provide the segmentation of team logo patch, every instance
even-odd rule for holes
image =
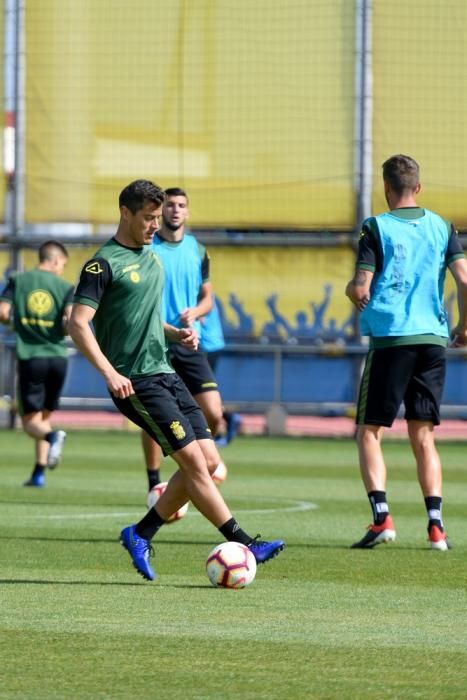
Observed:
[[[182,426],[179,421],[173,421],[169,426],[177,440],[182,440],[186,435],[186,434]]]
[[[104,271],[103,270],[98,261],[95,261],[90,263],[85,267],[85,271],[96,275],[100,274]]]
[[[50,312],[54,305],[53,297],[45,290],[38,289],[30,293],[27,298],[27,307],[30,313],[37,316],[43,316]]]
[[[361,230],[359,234],[359,240],[360,240],[366,235],[366,231],[365,230]]]
[[[136,284],[140,282],[140,276],[138,272],[134,271],[133,270],[130,274],[130,278],[132,282]]]

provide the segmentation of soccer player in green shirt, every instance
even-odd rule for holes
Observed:
[[[210,476],[221,460],[202,412],[166,358],[167,341],[180,343],[187,348],[196,349],[198,342],[196,332],[189,328],[177,328],[162,321],[161,310],[164,272],[158,256],[150,247],[155,233],[158,229],[165,197],[163,190],[147,180],[136,180],[123,189],[119,198],[120,220],[115,236],[100,248],[92,259],[84,265],[76,292],[69,327],[70,334],[79,349],[104,377],[112,399],[121,412],[149,434],[176,463],[178,467],[158,501],[138,523],[126,527],[121,531],[120,540],[129,553],[135,568],[148,581],[156,577],[150,563],[151,539],[170,516],[189,500],[216,527],[227,540],[241,542],[250,548],[259,564],[278,554],[284,547],[283,541],[263,542],[251,537],[239,527]],[[95,331],[95,336],[90,327],[91,321]]]
[[[7,324],[12,320],[16,336],[16,350],[18,370],[18,405],[23,427],[26,433],[35,440],[35,464],[31,477],[23,485],[41,488],[45,485],[45,467],[54,468],[60,461],[63,443],[66,436],[64,430],[53,430],[50,421],[51,412],[57,408],[60,394],[66,376],[67,360],[67,349],[65,343],[66,329],[71,310],[73,286],[61,278],[68,259],[68,253],[61,243],[51,240],[41,244],[38,252],[39,262],[34,270],[12,275],[0,297],[0,322]]]

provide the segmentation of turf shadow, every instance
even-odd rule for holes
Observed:
[[[74,586],[78,585],[91,586],[141,586],[145,582],[113,582],[91,581],[77,581],[36,579],[0,579],[0,585],[4,584],[9,585],[27,584],[28,585],[67,585]]]

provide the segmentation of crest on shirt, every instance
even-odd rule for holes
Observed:
[[[360,240],[366,235],[366,231],[363,229],[362,229],[359,234],[359,240]]]
[[[173,421],[169,426],[177,440],[182,440],[186,435],[186,434],[183,427],[180,423],[179,421]]]
[[[27,298],[27,308],[30,313],[36,316],[43,316],[49,312],[54,307],[54,301],[50,293],[41,289],[37,289],[30,293]]]
[[[130,274],[130,280],[135,284],[139,283],[141,278],[140,277],[139,273],[133,270]]]
[[[94,261],[85,266],[85,271],[96,275],[97,275],[103,272],[103,270],[98,261]]]

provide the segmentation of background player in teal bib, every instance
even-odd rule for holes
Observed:
[[[440,405],[445,377],[445,349],[449,336],[444,303],[444,284],[446,268],[453,274],[458,290],[459,322],[454,331],[454,345],[467,346],[467,263],[454,226],[436,214],[417,205],[416,198],[421,188],[418,163],[408,156],[395,155],[382,164],[385,195],[390,211],[366,220],[363,225],[359,243],[355,277],[347,284],[346,293],[361,313],[361,332],[371,340],[361,383],[357,411],[357,436],[361,473],[373,513],[373,523],[363,538],[354,544],[354,548],[370,548],[380,543],[395,540],[396,533],[386,497],[386,469],[381,448],[384,427],[391,426],[403,401],[410,440],[417,467],[417,474],[425,502],[428,520],[428,535],[431,548],[442,551],[449,549],[442,518],[442,469],[434,438],[434,426],[440,423]]]
[[[170,516],[189,500],[228,539],[248,545],[259,563],[279,554],[284,545],[282,541],[260,542],[250,537],[239,527],[211,478],[220,458],[200,408],[166,359],[166,340],[181,343],[188,348],[197,348],[197,333],[191,328],[178,328],[163,321],[161,314],[164,273],[160,260],[150,245],[159,225],[165,194],[157,185],[145,180],[136,180],[121,191],[119,199],[120,220],[116,235],[97,251],[94,257],[84,265],[76,292],[69,328],[71,336],[80,350],[104,377],[111,396],[119,410],[158,442],[165,454],[171,455],[178,467],[158,501],[138,523],[125,527],[120,533],[121,542],[130,555],[134,566],[145,579],[153,580],[155,575],[150,563],[151,539]],[[95,331],[95,336],[90,327],[91,321]]]
[[[58,406],[60,393],[65,380],[67,365],[67,350],[65,341],[73,294],[73,286],[61,278],[68,259],[68,253],[61,243],[51,240],[42,244],[38,251],[39,263],[34,270],[12,275],[0,297],[0,322],[8,324],[12,315],[13,326],[16,334],[16,349],[18,372],[18,407],[25,432],[35,440],[35,465],[30,478],[25,482],[24,486],[41,487],[45,485],[45,467],[55,468],[61,457],[62,448],[66,433],[61,430],[53,430],[50,419],[52,413]]]
[[[189,202],[187,194],[183,189],[174,187],[165,190],[166,198],[162,210],[161,228],[155,234],[152,246],[164,266],[165,280],[162,302],[162,316],[165,322],[177,328],[194,328],[199,339],[201,332],[200,318],[206,315],[212,308],[213,303],[209,256],[205,247],[193,236],[186,232],[185,225],[189,215]],[[222,401],[215,376],[208,361],[207,355],[200,348],[192,349],[169,342],[169,359],[176,372],[180,376],[202,410],[211,432],[214,437],[221,432],[223,425]],[[143,432],[142,441],[148,478],[149,490],[160,481],[161,450],[148,434]],[[152,303],[148,297],[147,303]]]

